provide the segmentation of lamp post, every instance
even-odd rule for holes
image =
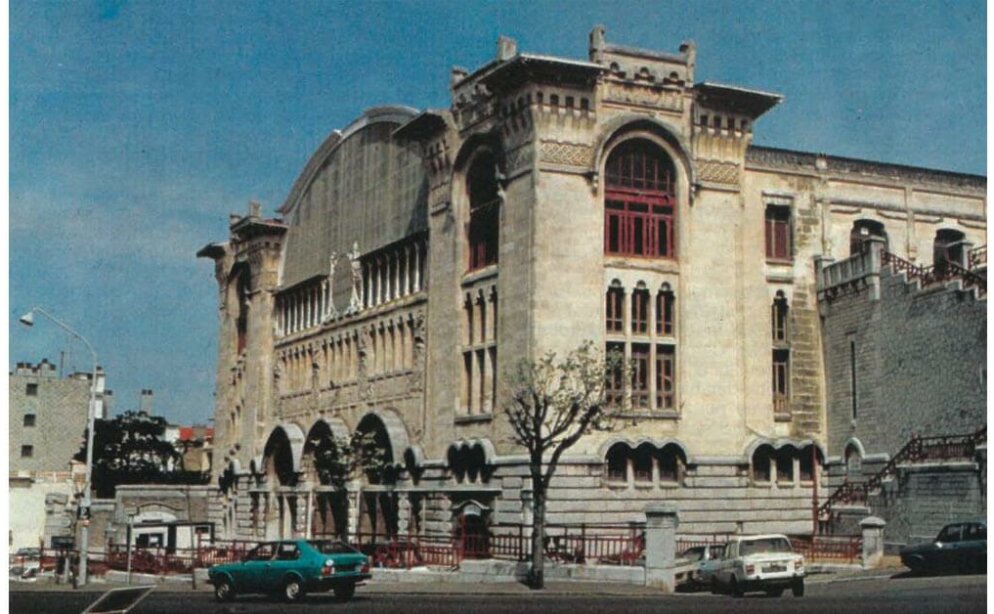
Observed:
[[[89,543],[89,523],[91,503],[91,486],[96,395],[98,371],[97,354],[89,341],[65,323],[40,307],[36,306],[18,319],[25,326],[33,326],[35,313],[41,314],[74,337],[82,341],[91,353],[93,364],[89,400],[87,424],[87,436],[84,492],[81,504],[77,509],[77,515],[82,521],[82,527],[78,581],[78,585],[85,585],[88,579],[87,574]]]

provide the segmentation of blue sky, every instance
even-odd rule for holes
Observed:
[[[983,1],[917,2],[471,2],[101,2],[12,2],[10,8],[10,186],[9,361],[58,360],[60,349],[70,349],[67,368],[89,369],[86,350],[45,321],[29,330],[17,325],[17,316],[40,303],[76,327],[97,349],[120,410],[135,408],[142,387],[155,390],[155,409],[178,422],[204,421],[212,415],[217,333],[217,294],[212,263],[193,257],[200,246],[226,237],[228,212],[243,212],[249,199],[259,199],[268,213],[279,206],[308,158],[331,130],[345,126],[366,107],[397,102],[420,108],[448,106],[448,74],[453,64],[473,69],[493,57],[498,33],[515,37],[521,50],[584,59],[590,27],[603,22],[610,42],[675,52],[681,40],[694,39],[698,46],[697,78],[780,92],[787,98],[755,126],[757,144],[986,174],[986,15]]]

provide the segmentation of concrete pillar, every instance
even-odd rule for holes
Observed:
[[[872,568],[878,566],[882,559],[884,552],[884,543],[883,536],[886,523],[883,519],[873,516],[869,516],[861,521],[860,525],[862,533],[862,565],[864,569]]]
[[[645,549],[646,571],[646,586],[659,588],[666,593],[674,592],[675,587],[675,579],[673,566],[676,555],[676,530],[679,523],[677,507],[671,503],[650,504],[646,509],[646,540]]]
[[[886,243],[884,239],[875,236],[871,236],[866,240],[870,244],[869,255],[869,260],[867,270],[867,278],[869,290],[869,297],[871,301],[876,301],[880,299],[880,273],[882,266],[883,253]]]

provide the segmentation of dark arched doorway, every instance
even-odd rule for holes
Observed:
[[[393,488],[397,477],[396,466],[389,433],[382,419],[375,414],[368,414],[360,422],[356,430],[355,447],[359,472],[364,482],[363,490],[359,503],[359,532],[378,538],[394,538],[398,532],[398,500]]]
[[[327,422],[320,420],[310,429],[304,449],[304,459],[308,479],[313,489],[313,506],[311,512],[311,534],[316,537],[338,538],[346,539],[348,531],[348,500],[346,487],[349,480],[348,452],[349,441],[335,436]]]

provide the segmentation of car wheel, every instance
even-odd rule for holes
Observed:
[[[353,583],[338,585],[333,588],[335,597],[338,601],[348,601],[354,596],[356,585]]]
[[[794,581],[791,588],[793,596],[798,597],[802,597],[804,594],[804,582],[802,578],[798,580]]]
[[[712,578],[710,585],[711,594],[717,595],[721,593],[720,586],[718,582],[717,578]]]
[[[236,594],[234,588],[229,580],[225,579],[220,579],[215,584],[215,588],[214,592],[216,600],[219,602],[229,602],[235,599]]]
[[[731,593],[733,597],[738,598],[743,597],[744,593],[734,576],[731,581]]]
[[[779,588],[777,589],[770,589],[766,591],[766,595],[770,597],[781,597],[785,589]]]
[[[301,601],[304,597],[304,588],[300,579],[296,577],[291,577],[286,580],[283,587],[282,596],[285,601],[289,603],[293,603]]]

